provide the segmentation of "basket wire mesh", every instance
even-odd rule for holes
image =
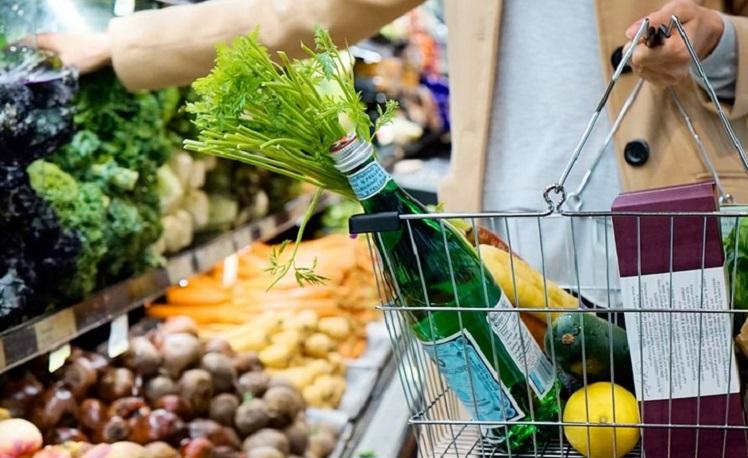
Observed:
[[[409,237],[423,292],[423,306],[410,305],[394,280],[393,263],[386,251],[380,251],[382,234],[372,230],[369,241],[384,316],[398,367],[398,374],[411,415],[409,421],[422,457],[580,457],[571,447],[564,436],[564,426],[585,428],[588,444],[596,428],[633,428],[643,431],[659,431],[666,436],[657,436],[667,447],[658,456],[676,457],[674,450],[682,430],[693,434],[695,458],[708,456],[699,452],[700,444],[720,442],[720,452],[709,456],[730,456],[730,448],[735,440],[745,442],[746,429],[741,402],[737,410],[732,396],[739,381],[736,370],[733,328],[737,319],[745,317],[735,307],[737,263],[740,242],[738,229],[734,231],[731,276],[728,280],[729,290],[724,291],[730,307],[723,308],[711,298],[707,261],[708,234],[713,225],[736,227],[748,213],[726,205],[713,212],[582,212],[576,202],[570,202],[573,211],[562,208],[566,195],[564,183],[606,101],[612,87],[633,52],[632,46],[621,63],[558,183],[547,188],[544,195],[549,210],[538,212],[491,212],[467,214],[397,214],[404,237]],[[425,350],[423,341],[412,334],[410,314],[418,312],[432,317],[435,312],[454,311],[461,326],[464,313],[476,311],[499,314],[514,314],[523,350],[533,343],[523,340],[521,313],[544,312],[547,329],[553,328],[552,313],[593,313],[606,322],[609,348],[610,382],[617,383],[612,327],[621,325],[637,330],[638,343],[632,350],[632,361],[638,361],[637,393],[641,421],[630,423],[616,421],[616,397],[611,389],[613,419],[604,425],[589,420],[590,397],[584,398],[588,421],[578,422],[564,421],[562,417],[564,398],[559,391],[556,396],[558,418],[542,421],[537,419],[531,401],[525,419],[509,421],[489,421],[472,419]],[[413,236],[413,223],[430,219],[443,227],[453,218],[465,219],[472,229],[474,246],[478,246],[478,227],[490,228],[503,236],[508,248],[514,295],[511,308],[493,308],[494,304],[460,304],[456,292],[458,286],[446,238],[443,243],[449,275],[455,292],[455,307],[431,306],[423,270],[429,261],[419,251]],[[667,307],[653,308],[643,302],[642,259],[644,255],[642,227],[649,218],[666,219],[669,227],[668,270],[665,290]],[[674,393],[674,377],[680,369],[675,357],[689,345],[679,346],[676,329],[683,326],[696,326],[697,339],[696,411],[692,422],[673,419],[679,399]],[[701,225],[700,261],[696,296],[685,302],[674,296],[674,263],[681,248],[675,242],[676,227],[683,222]],[[623,305],[612,227],[615,218],[634,218],[636,227],[636,255],[638,267],[634,290],[635,304]],[[550,231],[563,231],[569,247],[568,271],[572,274],[558,284],[578,298],[578,308],[572,309],[553,307],[549,299],[549,260],[544,243]],[[641,398],[647,399],[644,381],[646,377],[645,350],[656,342],[664,343],[669,351],[664,369],[669,392],[665,417],[649,418]],[[519,300],[516,265],[520,260],[515,253],[513,235],[519,226],[525,237],[532,236],[537,248],[532,264],[542,277],[544,304],[522,304]],[[513,424],[526,424],[553,431],[542,436],[533,432],[531,440],[522,450],[513,450],[509,444],[498,444],[486,438],[485,429],[489,427],[506,429]],[[716,408],[713,401],[702,408],[702,369],[717,365],[726,369],[721,382],[726,394],[723,406]],[[699,65],[698,69],[733,145],[745,164],[745,155]],[[588,372],[588,353],[593,349],[587,348],[583,321],[581,331],[582,346],[581,385],[586,387],[593,379]],[[583,252],[592,241],[585,239],[585,228],[591,225],[601,229],[597,252]],[[716,329],[724,339],[716,347],[724,353],[719,357],[705,344],[715,344],[705,333]],[[544,350],[556,374],[559,370],[556,349],[552,339]],[[697,65],[698,60],[680,23],[674,16],[669,28],[676,27]],[[648,435],[643,433],[639,445],[625,456],[640,457]],[[633,41],[638,43],[650,26],[645,19]],[[702,409],[717,411],[720,421],[701,421],[713,413]],[[721,203],[728,204],[732,198],[719,187]],[[596,297],[594,303],[606,305],[602,308],[591,308],[586,297]],[[494,338],[491,343],[494,362],[500,339]],[[531,383],[525,378],[526,392],[531,397]],[[611,433],[614,450],[619,436]],[[589,281],[590,270],[597,276],[597,281]],[[529,373],[527,359],[524,355],[524,372]],[[468,374],[474,397],[473,377]],[[572,196],[577,199],[583,185]],[[666,334],[660,332],[664,322]]]

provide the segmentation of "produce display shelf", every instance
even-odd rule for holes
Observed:
[[[287,203],[284,210],[220,235],[180,254],[170,257],[164,267],[152,269],[140,275],[104,288],[78,304],[34,319],[0,333],[0,374],[35,357],[51,352],[83,334],[110,322],[115,318],[162,295],[167,288],[195,274],[206,271],[217,262],[255,241],[267,241],[295,226],[307,211],[312,198],[312,194],[305,194]],[[337,202],[337,198],[326,193],[314,211],[319,211]]]

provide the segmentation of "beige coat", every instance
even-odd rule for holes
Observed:
[[[421,0],[219,0],[197,5],[143,13],[114,20],[110,27],[114,69],[128,89],[154,88],[187,83],[209,71],[214,56],[213,45],[260,27],[261,38],[270,50],[282,49],[294,53],[300,41],[311,42],[313,25],[320,24],[330,29],[335,39],[351,43],[370,35],[381,27],[419,4]],[[440,198],[452,211],[477,211],[481,209],[484,177],[494,78],[499,45],[502,0],[444,0],[449,31],[448,46],[453,153],[451,174],[440,187]],[[629,190],[684,183],[710,178],[695,148],[693,140],[677,114],[666,92],[646,84],[614,139],[622,185]],[[734,151],[726,140],[703,92],[690,80],[677,88],[728,190],[740,203],[748,203],[748,177]],[[601,31],[601,64],[607,78],[612,72],[610,54],[625,42],[623,31],[633,22],[666,3],[658,0],[596,0],[597,30]],[[748,144],[748,61],[743,50],[748,49],[748,16],[748,0],[732,0],[730,14],[736,30],[738,48],[743,54],[740,58],[735,101],[728,111],[739,137]],[[650,159],[642,166],[633,168],[623,160],[623,147],[633,139],[645,140],[651,147]],[[608,102],[608,114],[613,119],[637,78],[629,73],[619,83]],[[704,6],[724,10],[723,0],[702,0]],[[549,183],[538,183],[539,192]]]

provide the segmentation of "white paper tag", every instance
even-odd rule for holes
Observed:
[[[642,400],[658,400],[686,398],[734,393],[739,392],[739,382],[735,357],[731,347],[732,315],[727,313],[708,313],[728,309],[728,298],[724,271],[722,267],[704,269],[702,299],[702,274],[700,270],[695,270],[672,273],[672,287],[670,273],[643,275],[640,282],[638,277],[621,278],[623,303],[625,308],[699,310],[707,313],[677,312],[625,312],[626,330],[630,349],[637,399]],[[642,298],[640,303],[639,290]]]
[[[129,322],[127,313],[124,313],[111,322],[110,333],[107,345],[107,353],[110,358],[114,358],[124,353],[128,350],[129,346],[128,332],[129,330]]]
[[[518,369],[527,377],[533,390],[541,400],[552,388],[555,377],[552,364],[544,354],[520,317],[518,312],[507,311],[505,312],[488,312],[486,318],[492,330],[496,334]],[[514,308],[503,293],[501,299],[494,309],[509,309]]]
[[[226,257],[223,262],[223,266],[222,285],[225,287],[229,287],[235,284],[238,276],[239,259],[237,254],[235,253]]]
[[[49,354],[48,367],[49,372],[51,373],[56,371],[63,366],[66,360],[71,354],[71,347],[69,343],[66,343]]]

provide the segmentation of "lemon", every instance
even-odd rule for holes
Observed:
[[[576,391],[567,401],[563,414],[563,421],[594,424],[604,424],[639,423],[638,405],[634,395],[620,386],[606,382],[598,382]],[[624,456],[635,447],[639,440],[639,428],[568,426],[564,426],[564,433],[567,440],[576,451],[588,458],[619,458]],[[589,411],[589,420],[587,415]]]

